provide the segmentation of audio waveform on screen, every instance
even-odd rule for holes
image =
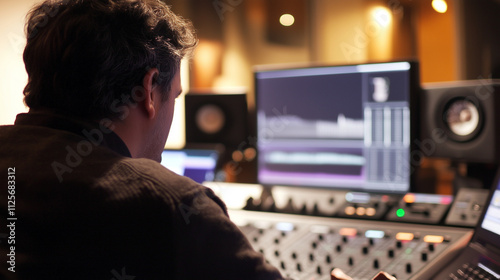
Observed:
[[[264,124],[263,129],[267,131],[271,131],[274,138],[299,139],[363,139],[364,135],[364,123],[363,119],[354,119],[348,118],[343,114],[338,114],[336,120],[337,121],[325,120],[308,120],[294,115],[266,116],[264,112],[259,112],[259,123]]]

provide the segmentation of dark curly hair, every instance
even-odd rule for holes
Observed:
[[[159,68],[160,74],[156,81],[166,94],[170,89],[170,85],[173,77],[179,69],[181,59],[190,53],[197,43],[191,23],[181,17],[174,14],[167,5],[157,0],[48,0],[36,6],[28,13],[26,25],[27,44],[23,56],[29,79],[24,91],[26,105],[33,109],[48,109],[70,116],[90,118],[119,117],[116,106],[127,103],[133,88],[141,84],[145,73],[152,68]]]

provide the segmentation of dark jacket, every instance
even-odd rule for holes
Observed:
[[[185,177],[176,175],[158,163],[147,159],[132,159],[126,146],[117,135],[101,126],[46,113],[19,114],[14,126],[0,126],[0,181],[2,185],[0,205],[0,279],[128,279],[183,279],[231,279],[282,279],[277,270],[267,265],[260,254],[255,252],[241,232],[229,219],[224,203],[210,190]]]

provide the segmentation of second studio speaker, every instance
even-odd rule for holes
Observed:
[[[248,111],[246,97],[246,93],[224,93],[202,92],[192,92],[185,95],[185,101],[186,139],[186,143],[205,143],[223,144],[226,148],[233,149],[238,147],[248,137]]]
[[[494,163],[500,161],[500,153],[499,149],[500,131],[498,127],[500,123],[500,80],[473,80],[444,83],[427,84],[423,86],[420,102],[420,137],[415,141],[423,156],[447,158],[458,161],[474,163]]]

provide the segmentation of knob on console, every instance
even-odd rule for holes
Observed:
[[[373,267],[374,269],[378,269],[379,267],[379,262],[376,258],[373,262]]]
[[[287,213],[293,214],[296,213],[296,210],[293,204],[293,199],[291,198],[290,197],[287,203],[284,208],[280,209],[278,209],[278,212]]]
[[[336,251],[339,252],[343,251],[342,250],[342,246],[341,245],[337,245],[336,247]]]
[[[327,255],[325,259],[325,262],[329,264],[331,263],[331,256],[329,255]]]
[[[389,249],[388,252],[388,256],[389,258],[393,258],[394,256],[394,250],[393,249]]]
[[[407,263],[406,266],[406,272],[408,273],[412,273],[412,264],[411,263]]]
[[[422,252],[421,255],[421,260],[425,262],[426,261],[428,260],[428,256],[427,252]]]
[[[253,197],[249,197],[246,202],[246,204],[243,209],[245,210],[256,211],[260,210],[260,204],[256,203],[256,201]]]
[[[365,247],[362,247],[362,252],[365,256],[366,255],[369,253],[369,250],[367,246],[363,246]]]

